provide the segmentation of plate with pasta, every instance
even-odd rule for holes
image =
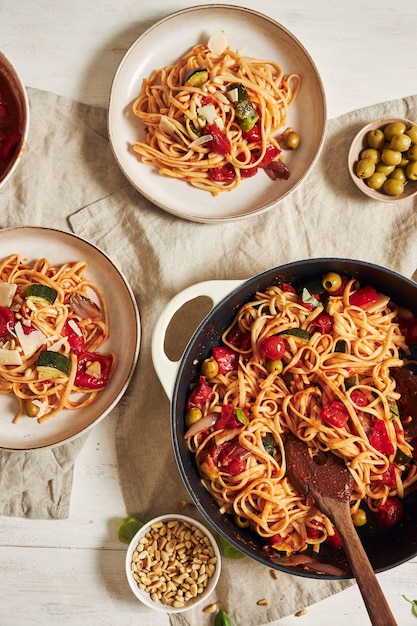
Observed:
[[[133,292],[118,268],[100,249],[71,233],[40,227],[20,227],[0,230],[0,372],[1,448],[9,450],[31,450],[54,446],[68,441],[92,428],[116,406],[128,387],[139,356],[140,340],[140,316]]]
[[[326,119],[326,104],[323,86],[315,64],[303,45],[285,28],[270,18],[253,10],[234,6],[205,5],[182,10],[166,17],[150,28],[135,41],[122,60],[114,76],[109,100],[108,123],[109,138],[116,161],[132,185],[146,198],[169,213],[193,221],[211,223],[246,218],[270,209],[290,194],[301,184],[316,162],[323,143]]]
[[[240,551],[270,567],[309,577],[348,578],[352,576],[335,527],[314,505],[312,501],[294,487],[287,473],[287,440],[295,437],[307,444],[310,455],[320,466],[331,452],[344,461],[352,478],[351,515],[374,570],[382,571],[409,559],[416,553],[417,487],[417,335],[416,284],[390,270],[363,262],[344,259],[308,259],[270,270],[245,282],[201,283],[177,295],[161,316],[154,333],[153,350],[154,366],[171,401],[171,422],[176,459],[182,478],[197,507],[218,532]],[[199,296],[208,296],[215,305],[197,328],[179,362],[168,361],[161,342],[173,313]]]

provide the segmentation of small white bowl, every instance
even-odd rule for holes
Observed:
[[[217,543],[213,535],[204,525],[192,518],[177,514],[168,514],[154,518],[147,523],[138,531],[129,544],[125,560],[127,580],[132,591],[141,602],[150,608],[167,613],[180,613],[195,607],[205,601],[217,585],[221,569],[221,554]],[[184,606],[175,606],[171,604],[167,604],[160,599],[153,599],[150,592],[141,588],[136,580],[139,576],[136,563],[140,561],[146,562],[143,551],[137,549],[140,541],[148,533],[154,530],[157,536],[161,538],[158,528],[163,527],[164,531],[168,529],[167,524],[176,520],[181,526],[185,525],[190,530],[195,540],[192,548],[186,545],[186,556],[180,556],[174,547],[174,552],[169,552],[170,546],[166,550],[162,549],[158,562],[162,568],[169,554],[176,554],[178,559],[183,558],[183,564],[187,573],[186,580],[190,575],[190,581],[178,582],[177,576],[181,576],[181,572],[170,575],[161,573],[157,577],[161,584],[166,583],[168,578],[185,593],[189,591],[186,586],[192,587],[192,566],[200,565],[198,554],[199,546],[208,547],[215,560],[213,573],[199,587],[204,587],[202,591],[185,601]],[[144,558],[138,559],[141,551]],[[192,590],[195,594],[198,585]],[[177,538],[177,545],[182,541]],[[200,540],[207,543],[201,545]],[[201,572],[204,576],[204,567]],[[142,572],[147,568],[143,566]],[[155,578],[154,584],[158,584]]]
[[[12,176],[22,157],[25,151],[29,128],[30,114],[28,96],[23,82],[20,76],[10,61],[0,51],[0,77],[7,82],[18,110],[18,128],[14,129],[21,133],[21,139],[19,143],[13,151],[13,155],[7,165],[7,167],[3,172],[3,168],[0,169],[0,190]]]
[[[348,166],[349,172],[353,181],[360,191],[369,197],[373,199],[385,202],[397,202],[413,196],[417,194],[417,181],[408,181],[405,186],[404,192],[400,195],[396,196],[391,196],[387,194],[382,190],[377,190],[369,187],[365,181],[357,176],[355,172],[356,165],[359,160],[361,151],[368,147],[366,139],[369,131],[379,129],[383,130],[384,127],[391,123],[402,122],[408,127],[417,123],[407,119],[391,117],[393,118],[382,118],[368,124],[359,131],[353,140],[348,155]]]

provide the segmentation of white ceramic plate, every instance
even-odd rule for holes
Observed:
[[[72,234],[46,228],[30,227],[20,227],[0,230],[0,243],[1,259],[17,252],[29,262],[45,257],[54,264],[60,265],[67,262],[85,260],[88,264],[87,275],[92,281],[97,283],[103,292],[108,306],[110,337],[99,351],[106,352],[113,351],[117,356],[118,361],[109,385],[92,405],[84,409],[63,411],[40,425],[36,419],[22,417],[16,424],[12,423],[16,408],[15,399],[7,395],[0,396],[0,449],[27,450],[49,447],[68,441],[90,429],[114,408],[126,390],[134,371],[139,354],[140,340],[140,316],[134,296],[128,284],[118,269],[104,253],[86,241]]]
[[[323,86],[314,62],[302,45],[290,32],[273,20],[252,10],[233,6],[215,4],[189,8],[170,15],[150,28],[133,44],[124,57],[114,77],[110,95],[108,121],[110,143],[119,166],[133,186],[143,195],[161,208],[179,217],[200,222],[216,222],[248,217],[271,208],[295,189],[311,169],[317,158],[323,143],[326,120],[326,106]],[[132,105],[140,92],[143,78],[149,77],[153,70],[174,62],[198,42],[207,42],[210,35],[224,29],[229,44],[233,50],[244,50],[246,55],[279,61],[286,74],[294,72],[301,76],[302,84],[298,97],[290,108],[286,124],[294,127],[301,136],[300,149],[285,154],[285,160],[292,174],[288,181],[274,181],[260,174],[244,181],[236,190],[221,193],[215,198],[209,192],[196,189],[181,181],[160,176],[150,165],[143,164],[131,148],[137,139],[144,140],[145,134],[144,126],[132,113]]]

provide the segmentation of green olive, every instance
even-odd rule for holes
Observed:
[[[299,134],[294,131],[289,131],[284,137],[284,145],[285,149],[293,150],[298,148],[298,147],[300,143],[300,138]]]
[[[394,150],[390,148],[384,148],[381,154],[381,159],[384,164],[389,165],[394,165],[394,166],[398,165],[401,161],[402,157],[401,152]]]
[[[186,413],[185,418],[185,423],[187,427],[191,426],[192,424],[196,422],[202,417],[202,413],[201,409],[193,407],[189,409]]]
[[[379,150],[371,148],[367,148],[361,152],[360,158],[363,159],[368,159],[372,161],[375,164],[379,162],[381,157]]]
[[[364,179],[368,178],[374,173],[375,169],[375,164],[371,160],[367,159],[361,159],[357,164],[355,170],[356,174],[359,178]]]
[[[412,161],[417,161],[417,144],[412,144],[406,153],[407,158],[411,160]]]
[[[404,133],[398,134],[393,136],[391,140],[390,145],[392,149],[401,152],[406,152],[409,148],[411,144],[411,138]]]
[[[404,133],[406,129],[406,125],[404,123],[400,122],[395,122],[388,124],[384,129],[384,134],[386,141],[390,142],[392,139],[394,135],[400,134]]]
[[[375,171],[377,172],[381,172],[382,173],[387,177],[394,171],[395,167],[395,165],[387,165],[381,162],[376,165]]]
[[[236,525],[240,528],[247,528],[251,525],[250,524],[249,520],[245,518],[240,515],[235,515],[235,518],[234,518]]]
[[[382,130],[378,129],[374,130],[372,130],[368,132],[367,136],[367,140],[369,147],[376,149],[380,149],[383,145],[385,142],[385,136]]]
[[[400,181],[404,184],[407,180],[407,177],[404,169],[400,167],[396,167],[389,177],[391,179],[395,179]]]
[[[282,360],[267,360],[265,364],[266,370],[270,373],[274,371],[279,375],[282,372],[283,368],[283,364]]]
[[[331,293],[337,291],[341,287],[342,283],[342,278],[339,273],[333,272],[329,272],[324,276],[322,280],[322,284],[325,290]]]
[[[39,414],[40,408],[34,402],[30,400],[26,400],[24,404],[25,410],[25,414],[29,417],[35,417]]]
[[[405,131],[405,134],[411,138],[411,142],[414,144],[417,144],[417,125],[415,125],[413,124],[410,128]]]
[[[364,526],[367,522],[367,515],[365,510],[359,508],[354,514],[353,513],[352,520],[353,522],[355,527],[359,527]]]
[[[407,179],[411,181],[416,181],[417,179],[417,161],[413,161],[407,165],[406,172]]]
[[[215,377],[218,373],[218,364],[216,360],[212,357],[211,357],[204,360],[201,365],[201,372],[206,378],[210,379]]]
[[[385,181],[383,185],[383,189],[385,193],[391,196],[398,196],[402,194],[404,190],[404,184],[399,180],[390,178]]]
[[[377,190],[381,189],[383,185],[387,178],[385,174],[383,172],[375,171],[366,181],[367,185],[371,188]]]

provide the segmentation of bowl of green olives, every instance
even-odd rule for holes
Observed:
[[[376,200],[388,202],[395,202],[417,194],[417,124],[409,120],[400,118],[387,118],[377,120],[365,126],[355,137],[351,145],[348,157],[348,165],[350,174],[354,183],[363,193]]]

